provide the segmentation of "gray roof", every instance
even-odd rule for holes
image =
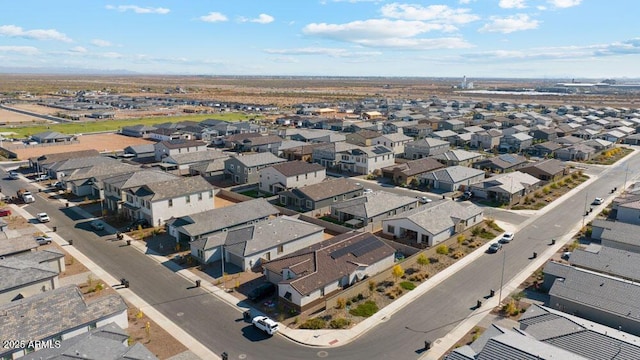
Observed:
[[[435,180],[442,182],[449,183],[456,183],[472,178],[476,177],[480,175],[484,175],[484,171],[477,169],[471,168],[464,166],[454,165],[456,166],[452,166],[427,173],[419,176],[426,179]]]
[[[578,249],[572,252],[569,261],[572,265],[629,280],[640,282],[640,254],[623,250],[603,246],[597,253],[587,251]]]
[[[14,255],[11,257],[18,259],[32,261],[38,263],[48,262],[56,259],[60,259],[64,257],[63,253],[53,250],[40,250],[38,251],[31,251]]]
[[[313,234],[323,232],[324,228],[319,226],[286,216],[282,216],[277,218],[264,221],[230,230],[225,232],[221,232],[211,236],[203,244],[204,251],[224,244],[229,252],[242,257],[253,255],[286,243],[292,242]]]
[[[310,163],[303,161],[291,161],[271,166],[272,168],[286,177],[301,175],[318,171],[325,170],[325,167],[319,164],[315,163]]]
[[[317,184],[309,185],[299,188],[291,190],[294,194],[300,194],[314,201],[318,201],[351,192],[363,189],[363,186],[355,181],[345,178],[338,178],[336,179],[328,179]]]
[[[67,139],[72,137],[72,135],[68,135],[64,134],[54,131],[47,131],[35,134],[34,134],[30,137],[35,138],[37,138],[43,140],[44,140]]]
[[[200,140],[178,139],[174,139],[172,140],[167,140],[154,144],[156,149],[160,145],[162,145],[169,149],[174,149],[192,147],[203,147],[207,144]]]
[[[526,173],[518,171],[513,172],[497,174],[480,182],[471,186],[474,187],[511,194],[515,194],[523,190],[541,182],[539,179]]]
[[[111,176],[115,174],[128,173],[141,169],[137,166],[119,162],[111,163],[111,161],[77,169],[68,174],[64,181],[69,181],[85,180],[91,178],[95,178],[100,179]]]
[[[126,311],[127,306],[123,299],[117,294],[104,295],[91,301],[86,301],[78,287],[74,286],[66,286],[5,304],[0,305],[0,313],[5,315],[0,318],[0,339],[18,339],[41,340],[55,336],[69,330],[78,328]]]
[[[629,319],[636,321],[640,321],[640,305],[637,300],[640,298],[640,284],[633,283],[615,278],[586,271],[572,266],[563,280],[556,280],[548,293],[553,297],[558,297],[579,304],[588,308],[597,309],[619,317]]]
[[[415,198],[396,194],[384,191],[375,191],[364,196],[352,199],[333,205],[331,209],[337,209],[341,212],[350,214],[356,217],[365,219],[372,218],[403,207],[417,204],[417,199]]]
[[[42,349],[26,355],[21,358],[25,360],[54,360],[75,359],[79,358],[86,359],[115,360],[152,360],[157,358],[154,354],[140,343],[136,343],[132,346],[124,345],[129,337],[128,333],[113,322],[92,330],[61,341],[59,348]]]
[[[269,165],[288,161],[278,157],[270,152],[264,152],[262,153],[258,153],[245,155],[241,155],[232,157],[238,161],[246,167],[250,168]]]
[[[204,162],[211,161],[219,159],[226,159],[230,157],[226,154],[225,154],[218,150],[209,150],[205,151],[201,151],[184,153],[171,155],[164,158],[162,162],[168,163],[183,164],[189,164],[199,162]]]
[[[73,158],[57,162],[47,168],[56,172],[73,170],[82,168],[91,167],[96,165],[105,163],[112,164],[121,164],[120,162],[112,158],[107,157],[103,156],[92,156],[88,157]]]
[[[0,256],[5,256],[19,253],[29,251],[38,247],[39,246],[32,235],[25,235],[14,238],[8,239],[0,239]]]
[[[209,191],[213,191],[214,187],[201,176],[196,176],[192,177],[180,177],[176,179],[165,181],[150,183],[145,185],[136,192],[136,195],[143,197],[149,197],[149,201],[160,201],[160,200],[176,198],[180,196],[184,196]]]
[[[413,141],[406,144],[405,146],[412,146],[429,148],[439,146],[449,146],[449,142],[438,139],[432,138],[425,138],[419,140]]]
[[[154,144],[150,143],[148,144],[142,144],[132,145],[125,148],[125,152],[133,153],[137,155],[139,154],[148,153],[154,153],[155,149]]]
[[[397,132],[399,133],[395,133],[385,134],[381,136],[393,142],[404,142],[412,140],[413,138],[404,134],[405,133]]]
[[[260,219],[279,214],[277,209],[263,198],[259,198],[220,208],[194,214],[177,219],[187,224],[179,226],[179,231],[191,236],[196,236],[206,234],[244,224],[250,221]]]
[[[139,187],[152,182],[174,180],[180,178],[177,176],[166,172],[153,170],[140,169],[137,171],[118,175],[106,178],[102,180],[104,184],[108,184],[122,190]]]
[[[490,339],[479,354],[476,360],[511,360],[515,359],[522,360],[541,360],[545,359],[570,360],[585,360],[586,358],[557,347],[541,342],[533,338],[525,336],[513,331],[508,331]]]
[[[450,160],[461,161],[465,161],[473,159],[478,159],[482,157],[482,155],[476,152],[467,151],[465,150],[456,149],[450,150],[444,153],[431,156],[436,159],[448,161]]]
[[[58,275],[58,273],[51,270],[49,266],[40,264],[40,263],[23,258],[11,257],[6,257],[0,260],[0,292],[2,292],[21,287],[34,283],[50,279]]]
[[[473,204],[464,204],[449,200],[441,200],[436,202],[401,213],[386,220],[387,221],[401,219],[408,219],[432,234],[438,234],[455,226],[460,221],[465,221],[476,216],[482,216],[483,209]]]
[[[630,224],[617,221],[607,221],[605,220],[597,219],[592,222],[592,226],[602,228],[604,229],[601,236],[602,240],[612,241],[635,246],[640,246],[640,237],[638,237],[638,231],[640,228],[638,225]]]

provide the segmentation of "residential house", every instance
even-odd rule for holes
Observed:
[[[279,259],[271,261],[262,266],[268,280],[278,285],[278,294],[281,299],[303,311],[319,300],[368,277],[373,276],[390,268],[394,263],[395,250],[371,233],[352,232],[339,235]]]
[[[48,175],[53,179],[62,179],[69,174],[78,169],[89,168],[97,165],[106,163],[111,164],[120,164],[119,161],[112,158],[99,155],[94,156],[82,157],[78,157],[52,162],[42,163],[40,164],[41,172]]]
[[[606,275],[635,282],[640,282],[640,269],[637,265],[640,261],[640,254],[638,253],[602,246],[597,252],[578,249],[572,251],[568,262],[573,266]]]
[[[35,134],[30,136],[30,139],[39,143],[40,144],[51,143],[68,142],[73,140],[74,136],[72,135],[63,134],[58,132],[52,131],[47,131]]]
[[[151,132],[157,130],[157,128],[153,126],[148,125],[144,125],[140,125],[126,126],[122,127],[120,132],[122,135],[134,137],[145,138],[149,138]]]
[[[0,304],[3,304],[51,290],[59,287],[59,282],[58,278],[60,265],[60,259],[64,258],[64,254],[52,251],[42,251],[28,252],[18,255],[0,258]],[[64,271],[64,259],[62,262],[62,268]],[[55,266],[51,266],[50,262],[53,262]]]
[[[481,181],[486,177],[484,171],[463,166],[451,166],[420,175],[419,180],[421,184],[425,185],[431,189],[436,189],[447,192],[456,191],[460,189],[465,189],[472,185]]]
[[[127,210],[130,217],[134,219],[145,219],[151,224],[159,226],[169,219],[209,210],[215,208],[214,199],[214,187],[201,177],[187,177],[158,182],[154,182],[143,185],[136,190],[131,189],[127,192],[125,201],[123,205]]]
[[[374,138],[372,141],[372,145],[381,145],[389,148],[393,150],[393,152],[396,157],[404,154],[405,150],[405,145],[414,139],[402,133],[390,133]]]
[[[592,147],[587,145],[581,144],[575,144],[577,145],[570,146],[556,150],[556,158],[567,161],[588,161],[596,154],[596,150]]]
[[[262,135],[258,133],[241,133],[235,134],[236,133],[214,140],[215,145],[222,145],[226,148],[232,149],[238,151],[240,151],[245,140],[253,139],[262,137]]]
[[[305,186],[285,191],[279,193],[280,203],[286,206],[298,208],[302,211],[309,211],[318,209],[327,208],[327,212],[329,212],[328,208],[335,203],[347,200],[362,195],[364,188],[362,184],[347,178],[332,178],[317,184]]]
[[[408,126],[403,127],[403,131],[405,135],[418,139],[422,139],[430,135],[433,131],[431,124],[427,123],[420,123],[416,124],[411,124]]]
[[[264,198],[258,198],[231,205],[201,212],[173,218],[167,222],[168,233],[176,239],[176,242],[190,242],[216,233],[221,231],[230,230],[240,226],[251,224],[255,222],[266,220],[273,217],[278,216],[280,212]]]
[[[518,202],[528,194],[535,191],[539,186],[542,181],[530,175],[519,171],[498,174],[470,186],[470,190],[474,197],[500,203],[504,203],[513,204]]]
[[[538,128],[532,132],[533,139],[537,141],[550,141],[556,139],[558,136],[557,130],[552,128]]]
[[[153,130],[148,131],[147,134],[149,139],[161,142],[166,141],[188,140],[192,140],[192,135],[184,132],[175,128],[164,128],[160,127]]]
[[[140,169],[138,166],[131,165],[115,161],[112,163],[100,163],[94,166],[77,169],[69,173],[61,179],[65,189],[69,189],[75,196],[91,196],[99,198],[103,198],[103,192],[102,179],[119,174],[135,172]]]
[[[278,152],[278,148],[282,143],[283,139],[276,135],[264,135],[266,136],[253,137],[243,140],[238,149],[239,151],[246,152],[270,152],[277,156]]]
[[[361,130],[354,133],[348,133],[346,136],[346,142],[359,146],[370,146],[374,145],[374,140],[382,135],[378,131],[366,130]]]
[[[450,130],[439,130],[441,131],[436,131],[430,134],[429,136],[435,139],[448,142],[451,145],[455,145],[456,140],[458,133],[455,132]]]
[[[471,166],[475,162],[480,160],[484,157],[482,155],[476,152],[472,152],[464,150],[455,149],[453,150],[449,150],[444,153],[432,156],[433,159],[435,159],[446,166]]]
[[[477,169],[481,169],[488,172],[499,173],[503,173],[508,171],[512,171],[524,166],[528,163],[528,160],[523,156],[515,154],[503,154],[475,162],[472,166]]]
[[[256,266],[262,265],[262,260],[268,261],[277,259],[313,245],[322,241],[324,237],[324,228],[287,216],[281,216],[221,232],[191,242],[191,254],[203,264],[220,261],[235,265],[243,271],[251,270]]]
[[[530,147],[533,143],[533,137],[525,133],[519,133],[506,134],[500,139],[499,150],[505,151],[520,152]],[[506,130],[502,132],[506,133]]]
[[[463,121],[455,119],[450,119],[452,120],[446,120],[438,123],[438,130],[448,130],[456,132],[461,132],[466,125]]]
[[[416,198],[383,191],[376,191],[363,195],[365,196],[343,201],[331,206],[331,216],[351,227],[363,227],[372,224],[373,228],[379,226],[381,220],[399,213],[413,209],[418,205]]]
[[[396,185],[405,184],[413,184],[417,185],[419,181],[419,176],[426,173],[443,168],[444,165],[432,157],[428,157],[402,163],[398,163],[381,169],[383,177],[392,179]]]
[[[312,161],[315,163],[319,163],[327,169],[336,170],[341,169],[342,153],[359,148],[358,146],[344,142],[340,142],[336,143],[332,143],[324,144],[324,146],[314,148],[312,151]],[[349,158],[348,154],[346,157]]]
[[[444,153],[449,150],[450,146],[449,142],[431,138],[425,138],[420,140],[410,142],[405,145],[405,158],[410,159],[417,159],[421,158],[440,154]]]
[[[107,294],[91,300],[85,299],[80,289],[76,286],[65,286],[42,293],[34,295],[5,304],[0,305],[0,312],[3,316],[0,326],[0,339],[13,339],[31,341],[59,340],[63,341],[109,323],[115,323],[122,328],[128,328],[127,305],[118,294]],[[0,348],[0,358],[16,359],[25,355],[28,350],[23,347],[17,348]]]
[[[398,238],[403,238],[408,240],[413,244],[424,244],[427,246],[432,247],[456,234],[461,232],[483,221],[484,217],[482,208],[468,202],[460,203],[450,200],[440,200],[427,206],[423,206],[396,215],[382,220],[382,228],[384,233]]]
[[[488,150],[491,150],[499,146],[502,135],[502,131],[497,129],[490,129],[490,130],[472,133],[470,141],[470,146],[473,148]]]
[[[638,231],[638,225],[632,223],[628,223],[620,221],[608,221],[600,219],[596,219],[592,221],[592,238],[596,240],[600,240],[602,246],[623,250],[636,253],[640,253],[640,239],[637,235]]]
[[[518,169],[518,171],[531,175],[539,179],[547,182],[551,182],[556,181],[570,173],[570,169],[562,162],[558,160],[554,159],[545,159],[530,164],[525,166]]]
[[[138,162],[146,162],[155,161],[155,149],[154,144],[143,144],[127,146],[124,150],[125,156],[130,156],[134,160]]]
[[[26,235],[14,237],[9,237],[6,232],[2,231],[0,234],[0,257],[4,257],[14,255],[31,252],[38,248],[39,244],[37,243],[32,235]]]
[[[45,172],[44,166],[63,161],[75,158],[81,158],[101,156],[97,150],[92,149],[90,150],[83,150],[67,152],[51,154],[47,154],[36,157],[29,158],[29,166],[37,173],[41,173]]]
[[[542,157],[551,157],[551,158],[555,157],[555,152],[563,146],[554,141],[546,141],[548,142],[539,143],[532,145],[527,151],[530,155]]]
[[[272,153],[266,152],[262,153],[234,156],[233,156],[226,160],[225,161],[225,173],[235,184],[253,184],[259,182],[259,170],[275,164],[286,162],[286,159],[279,158]]]
[[[602,139],[590,139],[592,140],[587,140],[581,143],[581,144],[589,146],[595,149],[597,152],[607,150],[613,148],[615,144],[613,142]]]
[[[640,225],[640,200],[636,198],[632,198],[628,200],[617,204],[616,209],[615,217],[617,221],[619,221],[630,224]]]
[[[313,149],[320,147],[325,147],[328,145],[325,143],[312,143],[304,145],[297,146],[292,148],[282,149],[282,155],[281,157],[285,158],[289,161],[299,161],[312,162]]]
[[[202,151],[207,151],[207,144],[199,140],[175,139],[177,140],[169,140],[161,141],[155,144],[154,143],[155,153],[155,161],[161,161],[164,157],[171,156],[177,154]]]
[[[265,168],[259,171],[259,190],[264,193],[272,194],[276,194],[282,191],[295,188],[319,183],[326,179],[326,169],[321,165],[314,163],[309,163],[301,161],[295,161],[293,162],[286,162]]]
[[[370,120],[379,119],[383,117],[383,115],[381,112],[377,111],[366,111],[361,114],[361,117],[365,120]]]
[[[133,193],[146,184],[165,181],[177,180],[179,177],[175,175],[155,170],[144,169],[118,174],[111,174],[111,176],[106,177],[101,180],[103,193],[101,198],[104,199],[104,208],[111,213],[120,214],[124,215],[125,217],[137,219],[134,215],[135,206],[133,202]]]
[[[370,174],[383,168],[394,164],[395,160],[394,155],[392,150],[384,146],[376,145],[375,146],[356,148],[344,151],[336,154],[340,156],[340,170],[365,175]]]
[[[210,149],[206,151],[190,152],[186,153],[176,154],[165,157],[159,165],[164,171],[172,172],[178,175],[185,175],[190,174],[191,167],[198,164],[208,164],[217,163],[220,167],[219,171],[224,169],[224,163],[230,156],[218,150]]]

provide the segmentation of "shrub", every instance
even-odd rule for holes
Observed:
[[[417,258],[416,262],[421,268],[427,265],[429,265],[430,261],[423,252]]]
[[[351,300],[352,303],[355,303],[359,301],[358,297],[357,296],[353,296]]]
[[[324,319],[320,318],[312,318],[314,319],[309,319],[302,324],[301,324],[299,328],[304,329],[322,329],[326,327],[326,322]]]
[[[436,253],[443,255],[447,255],[449,252],[449,248],[448,246],[443,244],[444,245],[439,245],[436,249]]]
[[[342,298],[338,298],[336,302],[336,308],[339,309],[344,309],[346,305],[346,299]]]
[[[465,255],[463,251],[458,250],[451,254],[451,256],[453,259],[457,259],[461,258]]]
[[[403,289],[408,290],[410,290],[408,291],[415,289],[416,285],[414,284],[410,281],[404,281],[399,284]]]
[[[546,195],[550,193],[551,191],[550,187],[549,186],[545,186],[544,188],[543,186],[542,192]]]
[[[552,189],[558,189],[559,187],[560,186],[556,183],[554,183],[550,185]]]
[[[370,300],[360,304],[355,308],[350,310],[350,314],[355,316],[368,317],[372,316],[374,314],[379,310],[377,304],[373,301]]]
[[[478,226],[472,229],[472,235],[474,236],[478,236],[482,232],[482,228]]]
[[[351,306],[352,303],[351,300],[346,300],[345,305],[347,306]]]
[[[373,280],[369,280],[368,285],[369,290],[372,291],[374,290],[375,286],[375,282]]]
[[[465,234],[460,234],[459,236],[458,234],[457,240],[458,244],[462,244],[466,239],[467,238],[463,235]]]
[[[364,295],[361,293],[360,292],[357,296],[357,299],[360,301],[364,299]]]
[[[338,318],[333,320],[329,323],[329,327],[333,329],[341,329],[345,328],[349,326],[351,322],[349,319],[342,318]]]

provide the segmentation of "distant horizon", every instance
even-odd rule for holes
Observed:
[[[93,73],[195,76],[305,76],[455,78],[466,75],[470,78],[582,79],[603,79],[640,78],[640,35],[635,17],[640,11],[640,1],[615,2],[571,0],[441,0],[431,3],[396,0],[306,0],[282,2],[264,2],[245,0],[222,2],[183,2],[175,0],[159,0],[91,2],[68,0],[63,3],[41,0],[25,0],[18,2],[0,2],[0,65],[11,68],[61,69],[53,72]]]

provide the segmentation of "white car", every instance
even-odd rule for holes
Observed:
[[[368,188],[366,188],[363,190],[363,194],[369,194],[373,192],[373,190]]]
[[[603,198],[600,198],[598,197],[594,199],[593,204],[595,205],[599,205],[603,204],[604,201]]]
[[[514,238],[514,233],[512,232],[505,232],[500,240],[501,243],[507,243],[511,242]]]
[[[253,326],[263,331],[271,336],[275,334],[278,330],[278,323],[269,318],[265,316],[255,316],[252,321]]]
[[[45,223],[50,221],[48,214],[43,212],[44,213],[39,213],[37,214],[37,218],[41,223]]]
[[[425,204],[432,202],[432,200],[425,196],[418,196],[417,198],[420,203]]]
[[[36,236],[35,238],[36,242],[40,245],[46,245],[51,244],[52,240],[51,236],[43,235],[41,236]]]

